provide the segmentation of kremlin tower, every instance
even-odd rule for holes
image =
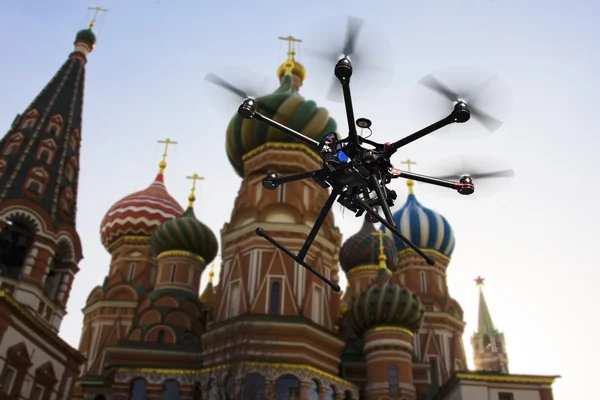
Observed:
[[[80,240],[76,227],[80,153],[82,134],[82,118],[86,62],[96,42],[91,23],[89,29],[79,30],[75,38],[73,51],[54,76],[22,114],[17,115],[7,133],[0,141],[0,398],[48,399],[69,393],[85,358],[57,336],[66,311],[74,279],[79,270],[78,265],[83,257]]]
[[[493,371],[507,374],[509,372],[508,367],[508,358],[505,345],[504,334],[497,330],[495,327],[482,290],[484,279],[480,277],[474,280],[479,288],[479,305],[478,324],[477,331],[472,335],[471,342],[473,349],[475,366],[477,370],[486,371]]]

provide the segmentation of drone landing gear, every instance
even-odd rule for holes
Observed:
[[[331,281],[307,264],[304,260],[312,244],[325,220],[335,201],[340,194],[340,192],[334,189],[320,212],[310,232],[298,254],[296,256],[289,250],[267,234],[262,228],[257,228],[255,232],[259,236],[264,238],[295,261],[297,263],[308,270],[332,288],[335,292],[339,292],[341,289],[339,285]]]

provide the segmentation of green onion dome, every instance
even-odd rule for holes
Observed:
[[[320,107],[312,100],[307,100],[297,92],[305,76],[305,70],[300,64],[292,60],[288,60],[282,66],[278,72],[280,79],[280,86],[274,93],[256,99],[257,103],[257,110],[264,115],[284,125],[318,141],[327,134],[336,132],[337,126],[335,120],[331,118],[327,110]],[[226,137],[226,150],[229,161],[237,173],[242,177],[244,176],[243,161],[243,156],[249,152],[267,143],[282,143],[299,142],[290,136],[262,122],[251,119],[244,119],[236,113],[228,125]]]
[[[424,311],[420,299],[406,288],[396,283],[391,282],[390,277],[391,271],[381,268],[377,279],[369,286],[364,289],[353,301],[347,313],[351,325],[357,335],[362,335],[365,331],[378,326],[397,326],[415,332],[420,328]]]
[[[167,251],[186,251],[202,257],[206,266],[214,260],[218,252],[218,242],[216,237],[212,231],[204,224],[195,217],[193,206],[193,202],[195,198],[192,194],[189,198],[190,202],[188,207],[182,215],[167,222],[159,226],[153,233],[151,237],[151,245],[154,251],[157,255]]]
[[[91,29],[83,29],[78,32],[76,36],[75,42],[80,41],[85,41],[89,43],[93,46],[96,42],[96,36],[92,31]]]
[[[386,259],[386,265],[389,270],[395,270],[399,257],[394,238],[391,235],[387,234],[380,238],[377,230],[375,224],[365,221],[359,232],[350,237],[345,241],[340,250],[339,260],[342,268],[346,273],[356,267],[368,265],[379,265],[380,257],[384,255]],[[380,247],[383,247],[383,254],[382,253]]]

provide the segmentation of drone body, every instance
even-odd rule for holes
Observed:
[[[455,95],[453,110],[447,116],[423,129],[393,143],[378,143],[358,135],[356,127],[369,130],[372,122],[365,118],[355,119],[350,87],[350,83],[353,71],[351,62],[348,56],[353,51],[354,39],[348,38],[344,51],[345,56],[338,61],[334,69],[334,74],[341,85],[348,125],[348,137],[339,140],[335,132],[327,133],[319,142],[263,115],[258,109],[257,101],[247,97],[238,108],[238,113],[242,118],[258,120],[287,134],[315,150],[322,160],[321,169],[281,177],[276,171],[269,171],[263,180],[263,186],[269,190],[274,190],[282,184],[311,178],[322,187],[332,190],[298,254],[293,253],[270,236],[261,228],[256,229],[256,234],[262,237],[321,279],[336,291],[340,291],[339,285],[330,281],[304,261],[311,246],[333,205],[336,201],[359,217],[366,213],[366,218],[371,222],[379,222],[423,258],[430,265],[434,265],[434,260],[416,246],[397,229],[390,207],[394,206],[397,194],[385,186],[396,178],[403,178],[452,189],[463,195],[471,195],[475,190],[471,175],[460,176],[458,181],[450,181],[451,177],[439,178],[411,173],[394,168],[390,159],[398,149],[450,124],[467,122],[472,114],[480,119],[490,118],[477,109],[471,110],[465,101],[461,101]],[[210,76],[213,82],[239,95],[231,85],[216,77]],[[453,96],[447,89],[439,89],[446,97]],[[379,214],[376,208],[381,208],[383,216]],[[486,177],[493,176],[488,173]]]

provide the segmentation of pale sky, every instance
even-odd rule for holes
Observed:
[[[227,1],[211,3],[187,0],[105,0],[96,5],[85,1],[1,0],[0,9],[0,125],[7,129],[17,113],[21,113],[69,55],[75,33],[89,22],[91,15],[85,7],[98,5],[111,10],[96,23],[97,44],[87,68],[77,227],[83,244],[84,256],[72,292],[60,335],[73,346],[78,347],[85,299],[95,285],[101,284],[108,271],[109,255],[99,242],[99,224],[106,210],[121,197],[148,186],[155,176],[162,149],[155,141],[169,137],[180,142],[170,151],[165,181],[171,194],[185,206],[191,182],[184,178],[196,172],[207,178],[199,186],[196,215],[218,233],[229,217],[241,181],[228,163],[224,149],[226,127],[239,102],[227,102],[228,95],[203,80],[208,71],[230,77],[233,70],[239,82],[268,82],[267,92],[277,87],[276,69],[285,58],[285,44],[276,39],[291,34],[303,39],[297,55],[309,73],[301,94],[330,110],[343,134],[348,130],[341,105],[326,100],[326,90],[334,67],[303,56],[302,46],[320,48],[319,32],[336,33],[321,22],[334,19],[341,35],[347,14],[365,19],[365,38],[372,37],[396,67],[395,75],[378,80],[377,95],[367,96],[358,79],[378,72],[356,72],[355,114],[373,120],[374,140],[393,141],[447,115],[436,98],[419,90],[416,82],[427,73],[449,66],[474,66],[499,74],[510,89],[513,107],[499,131],[475,140],[445,140],[463,126],[453,127],[407,146],[395,156],[396,163],[409,157],[417,162],[413,172],[454,154],[464,153],[496,158],[516,169],[517,177],[507,189],[489,198],[469,199],[441,189],[415,186],[418,201],[444,215],[453,227],[457,242],[448,273],[449,290],[464,308],[466,323],[465,347],[471,359],[469,339],[477,320],[477,289],[472,281],[478,274],[486,278],[485,293],[496,325],[505,332],[512,373],[562,375],[555,385],[556,400],[589,398],[589,390],[595,390],[597,347],[593,343],[598,332],[596,284],[600,276],[592,251],[597,244],[599,143],[593,124],[598,111],[599,69],[598,25],[599,3],[582,0],[566,2],[547,0],[381,1],[332,0],[297,3]],[[363,221],[335,207],[336,221],[346,238],[358,230]],[[407,190],[403,180],[392,183],[399,196],[398,206],[402,206]],[[499,91],[487,99],[502,100],[505,91]],[[438,108],[422,109],[425,100]]]

